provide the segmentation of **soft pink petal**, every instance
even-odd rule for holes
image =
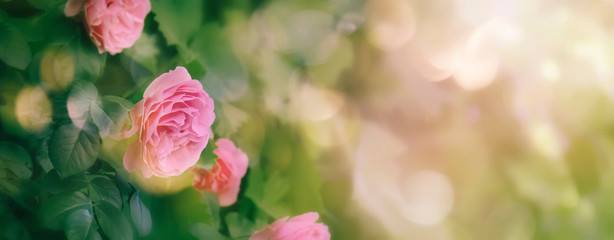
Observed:
[[[144,98],[152,97],[153,95],[162,91],[163,90],[179,84],[185,81],[193,80],[188,72],[184,67],[179,66],[175,69],[163,74],[157,78],[149,85],[144,94]]]

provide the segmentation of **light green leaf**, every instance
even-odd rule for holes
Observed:
[[[66,220],[65,228],[65,232],[67,239],[72,240],[79,240],[84,239],[88,236],[91,229],[92,221],[93,219],[91,209],[77,209],[69,213]]]
[[[91,106],[91,115],[94,122],[99,128],[101,133],[115,139],[120,139],[122,131],[122,129],[129,127],[130,121],[130,117],[129,113],[133,106],[132,103],[122,98],[114,96],[104,96],[102,100]]]
[[[96,194],[97,198],[104,201],[108,202],[114,206],[118,209],[122,209],[122,201],[121,196],[119,190],[115,184],[110,180],[105,177],[95,177],[90,183],[90,190],[91,188],[90,194]],[[92,198],[92,196],[89,197]]]
[[[94,208],[95,216],[101,228],[108,238],[112,240],[116,240],[133,239],[133,234],[132,230],[128,221],[116,207],[109,203],[105,201],[101,201],[94,204]]]
[[[220,217],[220,208],[219,201],[217,195],[209,191],[205,191],[203,194],[203,200],[207,203],[210,213],[211,214],[213,223],[215,227],[219,228],[221,220]]]
[[[223,240],[227,239],[226,237],[219,233],[216,229],[216,227],[208,225],[202,223],[198,223],[193,225],[190,229],[190,233],[196,238],[202,240]]]
[[[54,196],[42,204],[41,210],[41,214],[43,221],[44,225],[52,229],[62,229],[63,224],[68,215],[73,211],[77,209],[85,209],[91,212],[92,205],[88,198],[84,194],[80,192],[75,192],[71,193],[66,193]]]
[[[49,147],[50,159],[54,167],[59,173],[60,177],[67,177],[84,171],[93,165],[97,158],[100,147],[100,138],[98,134],[98,130],[95,126],[86,123],[83,128],[79,128],[72,124],[66,124],[61,126],[55,130],[51,137]]]
[[[149,210],[146,205],[142,202],[137,191],[132,196],[130,200],[130,210],[133,221],[136,227],[138,233],[140,237],[144,237],[148,235],[151,231],[152,223],[151,215]]]
[[[251,236],[249,235],[258,229],[254,229],[254,224],[250,221],[244,217],[235,212],[227,214],[225,218],[231,238],[232,236],[234,239],[247,238],[246,236]]]
[[[203,1],[195,0],[180,0],[176,1],[156,0],[151,0],[152,11],[155,15],[155,19],[159,24],[159,28],[170,45],[178,45],[179,48],[184,48],[186,47],[185,43],[191,41],[194,35],[200,27],[203,20]]]
[[[13,26],[6,24],[0,23],[0,32],[3,32],[0,35],[0,59],[9,66],[17,68],[23,70],[27,67],[30,62],[31,58],[31,51],[26,39],[21,32],[17,31]]]

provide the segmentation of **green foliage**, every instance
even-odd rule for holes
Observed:
[[[130,117],[129,113],[133,106],[132,103],[122,98],[114,96],[105,96],[95,104],[91,106],[90,110],[93,121],[98,127],[101,133],[107,136],[117,139],[121,137],[121,132],[130,125]]]
[[[183,0],[170,2],[162,0],[151,0],[152,12],[156,15],[155,19],[159,24],[160,31],[163,33],[167,41],[171,45],[177,45],[181,52],[187,48],[187,43],[191,42],[195,33],[197,32],[203,19],[203,2],[196,0]]]
[[[9,66],[24,70],[30,62],[31,58],[31,51],[29,46],[24,35],[20,32],[14,27],[6,23],[0,23],[0,32],[3,32],[0,36],[0,60]]]
[[[64,193],[56,195],[52,197],[43,203],[40,212],[44,225],[52,229],[62,229],[66,222],[67,217],[75,211],[83,209],[91,213],[92,211],[92,204],[89,200],[86,195],[81,192],[72,192],[70,193]]]
[[[90,199],[95,202],[101,201],[105,201],[111,204],[118,209],[122,209],[122,200],[119,189],[113,182],[106,177],[100,176],[93,178],[90,182],[89,189]]]
[[[151,215],[149,209],[142,201],[139,196],[138,192],[135,192],[130,199],[130,208],[131,216],[137,230],[139,236],[144,237],[148,235],[151,231],[152,226],[152,222]]]
[[[91,211],[87,209],[78,209],[73,211],[67,216],[66,223],[65,231],[67,239],[72,240],[82,239],[86,239],[90,235],[90,231],[97,231],[94,229],[92,229],[93,216]]]
[[[120,210],[113,205],[105,201],[99,201],[94,204],[94,210],[96,218],[102,230],[109,239],[114,240],[126,240],[133,239],[133,233],[129,223],[125,216],[120,212]]]
[[[84,171],[94,164],[100,148],[100,138],[98,134],[98,129],[94,126],[89,124],[85,124],[82,129],[72,124],[65,124],[58,127],[51,136],[49,148],[50,159],[61,178],[70,176]]]

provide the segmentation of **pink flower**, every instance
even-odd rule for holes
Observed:
[[[281,218],[263,229],[254,233],[248,240],[326,240],[330,239],[330,234],[327,226],[321,223],[316,223],[316,221],[319,217],[318,213],[314,212],[310,212],[295,217],[286,222],[288,217]]]
[[[124,48],[130,48],[140,36],[144,26],[144,20],[151,8],[149,0],[88,0],[85,5],[85,10],[87,29],[92,40],[98,48],[100,53],[107,51],[112,54],[120,53]]]
[[[130,136],[137,132],[138,138],[128,148],[123,159],[125,168],[129,171],[140,169],[144,177],[148,178],[154,175],[161,177],[178,176],[191,167],[199,160],[202,150],[206,147],[209,137],[209,129],[215,118],[213,101],[203,89],[201,84],[196,80],[192,80],[190,75],[184,67],[178,67],[174,70],[163,74],[154,80],[148,87],[144,93],[143,99],[137,103],[131,111],[132,128],[124,134],[124,138]]]
[[[200,191],[208,190],[213,192],[217,195],[221,206],[227,206],[231,205],[236,201],[240,186],[241,179],[246,173],[248,165],[248,157],[228,139],[219,139],[215,144],[219,147],[213,152],[219,157],[216,160],[216,164],[211,171],[199,168],[192,171],[195,176],[193,182],[193,186]]]

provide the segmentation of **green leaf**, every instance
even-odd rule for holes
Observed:
[[[27,67],[30,62],[31,58],[31,51],[26,39],[21,32],[17,31],[13,26],[6,24],[0,24],[0,32],[3,32],[0,35],[0,59],[9,66],[17,68],[23,70]]]
[[[190,228],[190,232],[195,238],[203,240],[223,240],[227,239],[227,238],[218,232],[216,227],[208,225],[201,223],[196,223],[198,224],[195,224]]]
[[[227,214],[225,218],[231,238],[238,239],[242,237],[248,236],[252,233],[258,229],[254,229],[254,224],[250,221],[244,217],[235,212]]]
[[[138,192],[135,192],[130,200],[130,210],[133,221],[136,227],[138,233],[140,237],[144,237],[148,235],[151,231],[152,223],[151,215],[149,210],[141,200],[139,196]]]
[[[212,217],[212,219],[214,226],[219,228],[221,220],[220,217],[220,207],[218,198],[216,194],[212,192],[206,190],[203,194],[203,198],[204,200],[207,204]]]
[[[75,81],[72,86],[66,104],[68,113],[74,125],[78,127],[81,127],[85,125],[85,122],[89,121],[91,117],[90,110],[96,103],[98,99],[98,93],[96,87],[92,83],[84,81]]]
[[[194,35],[199,29],[203,20],[203,1],[195,0],[180,0],[176,1],[156,0],[152,0],[151,3],[153,13],[155,13],[155,19],[159,24],[159,28],[170,45],[178,45],[179,48],[186,48],[186,42],[190,42]]]
[[[98,134],[98,130],[95,126],[86,123],[83,128],[79,128],[72,124],[66,124],[61,126],[55,130],[51,137],[49,147],[50,159],[54,167],[62,178],[70,176],[84,171],[93,165],[97,158],[100,147],[100,138]]]
[[[114,206],[118,209],[122,209],[122,201],[121,196],[119,190],[115,184],[110,180],[105,177],[95,177],[90,183],[91,190],[89,194],[96,194],[98,199],[108,202]]]
[[[32,161],[26,150],[18,144],[11,142],[0,142],[0,179],[12,177],[11,175],[6,175],[9,173],[20,179],[29,179],[32,174]],[[2,184],[0,182],[0,187]]]
[[[7,214],[9,215],[2,218],[0,218],[0,230],[1,236],[3,240],[27,240],[32,238],[29,233],[21,221],[20,221],[11,214]]]
[[[67,216],[65,228],[65,232],[67,239],[72,240],[78,240],[85,239],[89,234],[90,229],[91,231],[93,218],[92,214],[91,209],[75,209]]]
[[[56,194],[64,192],[72,192],[86,187],[87,181],[84,174],[78,174],[67,177],[63,179],[59,176],[58,172],[54,169],[49,172],[44,176],[41,184],[43,189],[49,192],[49,193]]]
[[[79,209],[85,209],[91,212],[92,208],[92,205],[88,198],[81,192],[74,192],[70,193],[67,193],[56,195],[44,202],[41,208],[41,216],[43,220],[43,224],[49,228],[58,230],[61,229],[68,215],[73,211]]]
[[[132,230],[128,221],[116,207],[111,204],[105,201],[101,201],[94,204],[95,216],[101,228],[106,235],[109,239],[114,240],[133,239],[133,234]]]
[[[102,75],[106,61],[107,54],[100,54],[95,46],[90,39],[87,33],[80,34],[79,33],[64,46],[68,48],[73,57],[75,62],[78,63],[75,67],[75,77],[78,79],[94,82]]]
[[[120,139],[122,130],[128,127],[131,122],[129,113],[133,106],[132,103],[122,98],[114,96],[104,96],[102,100],[91,106],[91,115],[94,122],[99,128],[101,133],[115,139]]]

